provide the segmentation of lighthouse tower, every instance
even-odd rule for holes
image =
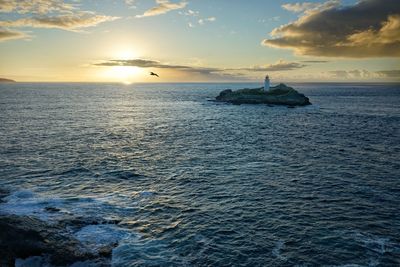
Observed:
[[[264,90],[265,92],[269,91],[270,87],[270,80],[268,74],[265,78],[264,85]]]

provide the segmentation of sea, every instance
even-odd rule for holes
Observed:
[[[9,191],[0,204],[0,213],[33,216],[50,223],[73,217],[102,221],[116,221],[120,223],[98,223],[85,226],[70,234],[93,249],[118,241],[112,252],[112,266],[371,266],[400,266],[400,84],[342,83],[298,83],[288,84],[310,98],[311,106],[291,108],[284,106],[250,105],[232,105],[212,101],[221,90],[258,87],[262,85],[251,83],[170,83],[148,84],[56,83],[16,83],[0,85],[0,189]],[[20,266],[29,266],[29,259],[20,259]]]

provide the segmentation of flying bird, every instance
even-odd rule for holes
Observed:
[[[159,77],[159,75],[153,72],[150,72],[151,77],[152,76],[156,76]]]

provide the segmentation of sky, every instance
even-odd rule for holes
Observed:
[[[261,81],[267,73],[273,82],[400,82],[400,6],[398,0],[327,0],[323,1],[275,0],[52,0],[0,0],[0,77],[23,82],[119,82],[124,83],[147,82],[228,82]],[[154,71],[159,77],[148,75]]]

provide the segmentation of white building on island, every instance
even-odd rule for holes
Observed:
[[[270,80],[268,74],[265,78],[264,85],[264,90],[265,92],[269,91],[270,87]]]

